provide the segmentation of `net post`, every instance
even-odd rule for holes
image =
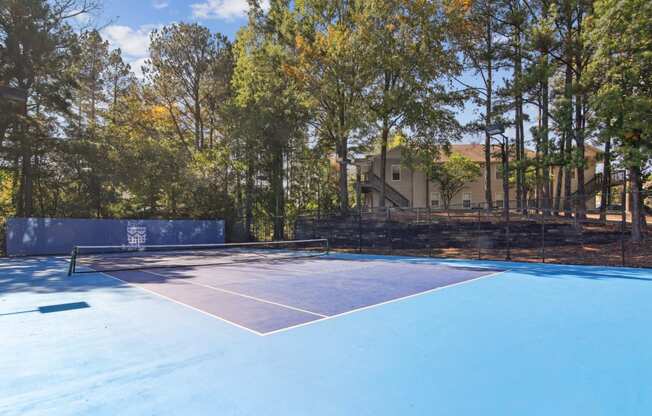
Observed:
[[[76,264],[77,252],[77,248],[78,247],[74,246],[71,252],[71,255],[69,264],[68,273],[67,275],[70,276],[75,272]]]
[[[327,255],[330,254],[330,241],[329,239],[325,239],[326,245],[326,253]]]

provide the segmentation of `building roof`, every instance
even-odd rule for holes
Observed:
[[[475,143],[476,144],[455,144],[451,145],[451,154],[459,154],[473,161],[481,163],[485,162],[484,145]],[[498,146],[494,145],[492,149],[492,162],[500,162],[499,150]],[[442,152],[440,159],[440,161],[447,161],[450,155],[448,155]],[[527,149],[526,151],[530,157],[534,157],[535,153]]]
[[[475,144],[451,144],[451,155],[454,153],[459,154],[472,160],[479,163],[484,163],[484,144],[473,143]],[[595,159],[597,154],[600,153],[600,149],[590,145],[585,145],[585,156],[591,159]],[[492,162],[500,163],[500,157],[498,145],[493,145],[492,154]],[[535,151],[529,149],[525,149],[526,155],[530,158],[534,158],[536,155]],[[447,161],[450,156],[442,152],[440,159],[440,161]],[[361,162],[366,159],[372,158],[378,155],[367,155],[365,158],[356,160],[356,162]],[[393,150],[401,150],[398,148],[390,149],[390,153]]]

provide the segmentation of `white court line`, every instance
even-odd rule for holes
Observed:
[[[123,280],[103,272],[96,272],[106,276],[155,295],[222,321],[230,324],[254,334],[261,336],[266,336],[281,333],[293,329],[340,317],[404,300],[431,293],[440,290],[461,285],[478,280],[494,276],[503,273],[511,271],[509,270],[502,270],[502,271],[489,274],[470,279],[460,282],[435,288],[425,291],[393,299],[379,303],[354,309],[338,314],[328,316],[317,314],[313,312],[306,312],[314,315],[325,316],[322,318],[268,332],[262,333],[229,320],[222,317],[176,300],[151,290]],[[289,307],[286,305],[277,304],[280,306]],[[156,275],[155,273],[149,272],[148,273]],[[162,275],[157,276],[168,277]]]
[[[117,277],[111,275],[104,272],[96,272],[110,278],[121,282],[127,285],[147,292],[177,304],[212,317],[229,324],[257,335],[260,336],[264,336],[265,334],[244,326],[236,323],[214,314],[192,306],[151,290],[135,284],[128,282]]]
[[[193,282],[189,280],[182,279],[181,282],[187,283],[201,287],[234,295],[264,303],[265,303],[285,308],[312,315],[318,316],[322,318],[325,318],[329,316],[307,310],[283,304],[252,296],[210,285],[199,283]],[[157,276],[169,279],[171,277],[165,275],[145,270],[139,270],[139,272],[143,272]]]
[[[299,324],[264,333],[261,336],[266,336],[275,334],[312,324],[340,317],[354,313],[370,309],[419,296],[431,293],[436,291],[461,285],[478,280],[494,276],[503,273],[510,271],[508,270],[503,270],[501,271],[481,276],[475,278],[452,284],[435,288],[421,292],[412,294],[382,302],[354,309],[341,313],[325,317],[320,319]]]

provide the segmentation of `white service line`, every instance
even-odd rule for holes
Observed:
[[[425,295],[436,291],[461,285],[478,280],[494,276],[503,273],[510,271],[508,270],[503,270],[501,271],[485,275],[448,285],[439,287],[405,296],[374,304],[354,309],[338,314],[328,316],[320,319],[299,324],[264,333],[261,336],[266,336],[280,333],[285,331],[320,322],[362,311],[370,309],[419,296]]]
[[[506,269],[501,271],[481,276],[475,278],[452,284],[435,288],[425,291],[393,299],[379,303],[354,309],[338,314],[328,316],[273,302],[233,292],[223,289],[201,284],[191,283],[197,285],[224,292],[283,307],[318,316],[322,318],[311,321],[291,326],[268,332],[262,333],[219,316],[192,306],[138,285],[121,279],[104,272],[96,272],[106,276],[173,302],[230,324],[254,334],[261,336],[266,336],[281,333],[290,330],[358,312],[374,308],[415,297],[425,295],[440,290],[461,285],[500,274],[511,271]],[[138,270],[161,277],[169,277],[143,270]]]
[[[259,336],[264,336],[265,334],[252,329],[229,320],[222,317],[201,309],[197,308],[164,295],[155,291],[151,290],[130,282],[123,280],[117,277],[111,275],[104,272],[96,272],[110,278],[121,282],[127,285],[147,292],[177,304],[193,310],[204,314],[216,319],[220,320],[224,322]]]
[[[217,291],[223,292],[229,294],[253,300],[264,303],[270,304],[304,313],[317,316],[324,318],[329,316],[291,306],[256,297],[210,285],[201,283],[193,282],[189,280],[183,279],[183,282]],[[145,270],[138,270],[142,272],[165,278],[171,278],[165,275]]]

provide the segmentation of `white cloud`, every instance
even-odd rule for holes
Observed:
[[[161,27],[158,25],[145,25],[135,29],[128,26],[115,25],[111,25],[102,30],[102,34],[103,38],[109,41],[112,49],[120,48],[124,60],[131,65],[133,71],[138,77],[142,77],[141,67],[149,56],[149,37],[151,32],[155,29]]]
[[[129,63],[131,67],[131,71],[134,73],[137,78],[141,79],[145,78],[142,71],[142,67],[145,65],[145,61],[150,57],[146,56],[148,57],[143,57],[130,62]]]
[[[152,3],[153,7],[156,9],[163,9],[168,7],[169,6],[169,2],[166,0],[153,0]]]
[[[202,3],[196,3],[191,5],[193,16],[200,19],[218,19],[227,20],[237,18],[245,17],[248,10],[248,4],[246,0],[208,0]],[[269,10],[269,0],[263,0],[261,3],[263,10]]]
[[[73,19],[78,23],[82,25],[85,25],[90,23],[93,17],[90,13],[81,13],[76,15],[75,15]]]
[[[140,28],[136,29],[126,26],[116,25],[112,25],[105,28],[102,32],[102,36],[107,39],[113,48],[120,48],[125,55],[140,57],[148,54],[149,36],[150,33],[156,26],[141,26]]]

